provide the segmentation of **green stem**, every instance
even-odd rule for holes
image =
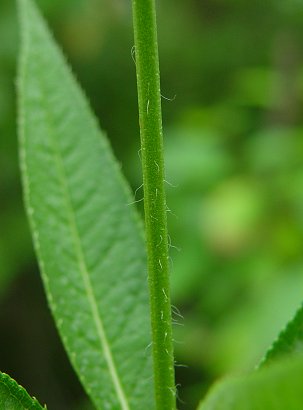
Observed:
[[[169,275],[166,204],[164,185],[164,166],[160,82],[157,36],[155,2],[154,0],[132,0],[135,44],[135,49],[141,143],[141,150],[143,174],[145,219],[147,247],[151,316],[153,351],[154,377],[156,406],[157,410],[172,410],[176,408],[175,397],[174,367],[172,333]]]

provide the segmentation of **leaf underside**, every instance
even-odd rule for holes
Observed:
[[[283,356],[299,352],[303,353],[303,305],[297,311],[293,319],[289,321],[285,328],[279,335],[276,341],[272,345],[265,355],[261,362],[260,366],[266,365],[276,359]]]
[[[211,390],[197,410],[299,410],[303,408],[303,360],[302,355],[297,355],[290,360],[285,358],[244,377],[235,377],[224,380],[216,384]]]
[[[22,46],[18,77],[20,132],[20,155],[25,201],[37,255],[49,303],[62,339],[71,361],[85,389],[98,409],[154,409],[151,351],[145,348],[150,344],[150,327],[145,248],[142,227],[134,207],[127,205],[133,200],[129,189],[123,178],[106,139],[100,130],[84,96],[72,75],[36,7],[31,0],[19,0],[22,34]]]
[[[47,406],[42,407],[36,399],[31,397],[24,388],[17,384],[18,383],[5,373],[0,372],[0,410],[45,410]]]

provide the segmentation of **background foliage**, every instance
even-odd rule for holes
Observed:
[[[303,6],[297,1],[256,0],[249,3],[243,0],[197,0],[179,1],[167,0],[158,5],[160,56],[163,96],[174,100],[163,99],[167,170],[167,180],[178,187],[168,186],[169,227],[172,244],[182,249],[171,248],[172,268],[171,280],[173,302],[185,317],[175,329],[177,362],[189,366],[176,368],[180,399],[179,408],[193,409],[213,381],[222,375],[252,369],[303,299],[303,141],[302,137],[303,61]],[[47,308],[34,256],[22,202],[17,151],[14,84],[18,34],[14,1],[2,0],[0,6],[0,199],[0,326],[3,334],[0,344],[0,368],[15,378],[50,408],[90,409],[62,349]],[[37,2],[45,13],[77,76],[88,96],[134,190],[141,185],[135,68],[131,55],[133,40],[130,3],[125,0],[46,0]],[[142,191],[138,190],[137,199],[141,198]]]

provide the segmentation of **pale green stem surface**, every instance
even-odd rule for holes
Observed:
[[[137,78],[142,165],[143,173],[145,220],[147,246],[151,316],[155,394],[157,410],[172,410],[176,408],[175,399],[174,363],[173,350],[169,274],[166,204],[164,185],[165,174],[164,169],[162,123],[160,84],[155,4],[155,0],[132,0],[135,44],[135,54]]]

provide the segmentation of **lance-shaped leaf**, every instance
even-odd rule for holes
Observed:
[[[303,305],[297,311],[293,319],[288,322],[285,328],[280,333],[277,338],[272,345],[268,350],[265,355],[260,364],[260,366],[266,365],[276,359],[285,355],[299,352],[303,353]]]
[[[234,377],[228,378],[216,384],[211,390],[197,410],[296,410],[303,409],[303,360],[302,355],[297,355],[291,359],[282,359],[249,375],[241,377]]]
[[[20,386],[17,382],[7,375],[7,374],[0,372],[0,406],[1,410],[45,410],[47,406],[42,407],[36,399],[31,397],[24,388]]]
[[[20,128],[20,155],[26,206],[31,226],[36,251],[49,303],[62,339],[74,367],[87,392],[99,409],[150,409],[154,408],[151,354],[147,348],[150,342],[150,328],[146,271],[146,258],[141,224],[133,206],[127,205],[133,200],[104,135],[100,130],[87,102],[74,79],[35,5],[29,0],[19,0],[22,34],[22,46],[18,80]]]

